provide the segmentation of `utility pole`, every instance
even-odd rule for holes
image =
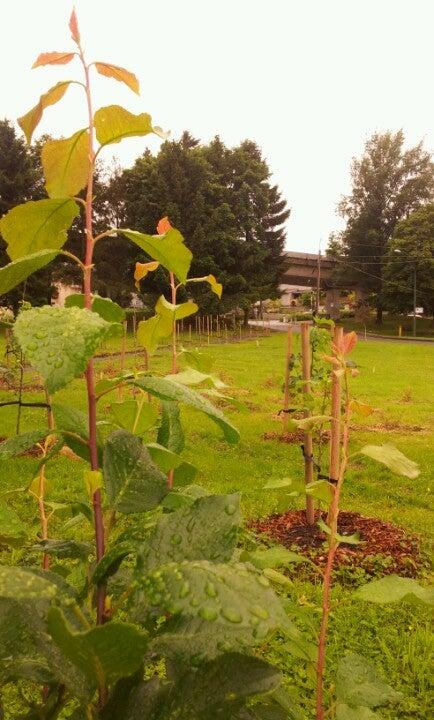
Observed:
[[[317,277],[316,300],[316,314],[319,314],[320,306],[320,295],[321,273],[321,243],[320,241],[319,247],[317,265]]]

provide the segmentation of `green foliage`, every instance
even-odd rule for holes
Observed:
[[[219,409],[215,407],[207,400],[203,396],[187,387],[178,384],[172,380],[165,378],[143,376],[131,382],[146,392],[157,397],[165,401],[170,401],[181,402],[205,414],[221,428],[225,436],[226,440],[230,443],[234,443],[238,442],[239,434],[235,427],[229,423]]]
[[[44,267],[54,259],[59,253],[55,250],[41,250],[41,251],[25,256],[16,260],[1,268],[0,269],[0,296],[5,294],[25,280],[32,274],[38,270]]]
[[[146,349],[148,353],[152,355],[155,352],[162,340],[169,337],[173,331],[173,324],[169,316],[156,315],[148,319],[140,321],[137,328],[137,342]]]
[[[141,548],[141,561],[140,568],[145,568],[147,572],[167,563],[203,559],[216,562],[223,562],[231,560],[236,545],[238,528],[241,520],[239,495],[230,496],[214,496],[199,498],[189,506],[160,518],[150,536]]]
[[[152,258],[160,263],[169,271],[174,273],[181,283],[185,283],[192,258],[192,252],[184,245],[184,240],[180,232],[176,229],[172,228],[162,236],[158,235],[148,235],[132,230],[120,230],[125,236],[148,254]]]
[[[161,404],[162,409],[161,420],[157,438],[158,443],[164,446],[173,452],[180,453],[184,450],[185,441],[184,434],[180,418],[180,412],[178,402],[163,400]]]
[[[69,626],[68,622],[61,610],[53,606],[48,613],[48,629],[51,636],[66,658],[81,670],[90,684],[95,687],[99,685],[112,683],[118,679],[132,674],[138,669],[142,662],[147,643],[146,635],[131,624],[115,622],[105,625],[78,632]]]
[[[125,310],[109,298],[105,298],[95,295],[94,294],[92,301],[91,310],[99,314],[102,318],[108,322],[122,322],[125,320],[126,316]],[[72,294],[67,297],[65,301],[65,307],[75,307],[84,308],[84,294]]]
[[[42,149],[41,158],[45,179],[47,194],[52,198],[64,198],[76,196],[87,184],[89,169],[89,135],[87,129],[82,129],[75,133],[68,139],[47,141]]]
[[[51,432],[47,429],[31,431],[8,439],[0,443],[0,457],[8,459],[25,452],[44,440]]]
[[[96,111],[94,118],[95,127],[97,139],[101,146],[120,142],[122,139],[130,137],[143,136],[154,133],[164,138],[166,135],[161,129],[152,125],[151,115],[145,113],[134,115],[119,105],[110,105],[112,106],[103,107]]]
[[[340,235],[335,236],[331,253],[339,258],[339,276],[354,282],[369,292],[374,292],[377,311],[377,322],[381,323],[385,284],[384,268],[391,239],[398,223],[412,211],[426,203],[432,202],[434,193],[433,166],[430,154],[422,147],[422,143],[408,149],[404,149],[405,139],[401,130],[395,133],[389,131],[383,134],[375,133],[367,141],[361,158],[353,160],[351,172],[352,178],[352,189],[350,194],[342,199],[339,208],[340,214],[346,221],[346,228]]]
[[[27,529],[18,516],[9,506],[2,502],[0,502],[0,544],[18,547],[24,544],[27,536]]]
[[[120,430],[113,433],[107,441],[104,451],[104,480],[109,501],[112,508],[124,513],[133,513],[146,511],[155,508],[167,492],[167,480],[165,476],[152,461],[148,450],[136,436],[124,430]]]
[[[394,446],[384,444],[380,446],[374,445],[365,445],[359,452],[385,465],[396,474],[413,479],[417,478],[419,474],[419,469],[417,464],[409,459]]]
[[[65,386],[71,379],[80,375],[84,370],[89,359],[103,340],[111,335],[119,327],[102,319],[98,314],[79,308],[44,307],[31,309],[19,315],[14,325],[14,335],[23,351],[33,365],[44,377],[49,394]]]
[[[376,719],[381,717],[370,709],[389,704],[396,704],[401,698],[401,694],[396,692],[379,678],[375,668],[365,657],[353,653],[344,657],[340,662],[338,668],[336,687],[337,702],[336,713],[337,720],[372,720]]]
[[[110,407],[112,413],[117,424],[121,427],[136,435],[142,435],[148,430],[157,424],[158,416],[158,410],[151,404],[133,399],[129,399],[121,402],[112,403]]]
[[[430,605],[434,605],[434,588],[421,586],[416,580],[395,575],[391,575],[373,581],[361,587],[356,591],[355,595],[358,599],[379,604],[400,602],[404,600],[412,602],[422,602]]]
[[[0,221],[0,230],[8,246],[8,253],[13,261],[41,250],[60,250],[66,241],[67,237],[67,231],[73,220],[79,213],[78,205],[72,200],[66,199],[48,199],[28,202],[23,205],[19,205],[8,212]]]

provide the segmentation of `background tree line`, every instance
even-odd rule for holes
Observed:
[[[192,274],[198,276],[213,273],[225,287],[222,301],[199,285],[189,288],[192,297],[198,300],[203,313],[226,312],[234,308],[244,309],[246,314],[254,301],[280,297],[279,287],[285,267],[282,255],[285,243],[284,225],[290,212],[276,185],[272,184],[270,170],[257,145],[249,139],[230,149],[217,137],[205,146],[185,131],[179,141],[164,142],[156,156],[145,150],[130,169],[100,166],[96,181],[96,204],[97,230],[117,225],[154,233],[159,218],[168,215],[172,224],[181,231],[194,255]],[[0,216],[18,203],[45,197],[37,143],[29,149],[9,121],[0,121]],[[123,239],[114,237],[96,246],[95,291],[127,305],[134,287],[133,276],[135,263],[146,259],[144,253]],[[35,304],[50,302],[54,282],[76,283],[75,267],[61,260],[36,274],[28,282],[2,299],[2,304],[15,304],[24,296]],[[144,303],[152,305],[156,297],[167,290],[165,273],[157,271],[145,284]],[[80,251],[84,238],[78,221],[72,228],[66,248],[73,252]],[[4,241],[0,239],[0,266],[8,262]]]
[[[383,309],[402,312],[412,311],[415,284],[417,305],[423,306],[426,314],[434,315],[434,167],[430,153],[425,150],[421,143],[409,149],[404,148],[404,133],[400,131],[396,133],[375,134],[367,141],[362,157],[353,159],[351,170],[352,191],[343,197],[338,207],[339,213],[347,222],[344,230],[331,236],[328,253],[337,259],[337,279],[346,284],[355,283],[367,293],[376,309],[377,321],[381,325]]]

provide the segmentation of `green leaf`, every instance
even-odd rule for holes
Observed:
[[[336,720],[382,720],[382,716],[365,706],[351,707],[344,703],[337,702],[336,707]]]
[[[47,141],[41,150],[41,158],[45,179],[47,194],[52,198],[64,198],[76,196],[87,184],[90,166],[89,155],[89,133],[87,129],[83,129],[66,139]]]
[[[125,310],[109,298],[104,298],[97,295],[92,295],[92,301],[91,310],[99,314],[105,321],[119,323],[124,322],[126,315]],[[84,294],[72,294],[67,297],[65,301],[65,307],[75,307],[84,308]]]
[[[305,482],[298,480],[294,480],[290,478],[282,478],[280,479],[275,479],[271,480],[263,486],[262,485],[262,490],[275,490],[286,489],[290,492],[284,494],[295,496],[301,494],[305,492]]]
[[[48,436],[54,432],[46,428],[47,429],[36,430],[12,437],[0,443],[0,458],[4,459],[8,459],[32,449],[36,445],[44,440]]]
[[[189,283],[194,282],[194,283],[203,282],[208,282],[213,293],[217,295],[220,300],[223,289],[223,285],[217,281],[214,275],[210,274],[203,277],[193,278],[189,278],[188,281]]]
[[[95,569],[91,580],[97,585],[101,584],[107,581],[108,578],[117,572],[123,560],[129,555],[135,552],[136,548],[134,544],[128,541],[121,541],[113,545],[107,549],[102,559],[100,560]]]
[[[14,547],[18,547],[25,543],[27,536],[27,529],[18,516],[9,506],[2,502],[0,502],[0,545],[8,545]]]
[[[281,675],[278,670],[260,658],[234,653],[226,654],[202,665],[197,669],[184,673],[171,691],[167,702],[163,704],[159,717],[163,720],[174,720],[179,717],[185,720],[214,720],[219,717],[226,720],[235,719],[248,698],[267,693],[278,687],[281,681]]]
[[[43,540],[33,546],[32,549],[60,558],[88,560],[89,556],[92,552],[92,546],[88,543],[80,542],[73,540]]]
[[[382,445],[365,445],[359,452],[387,466],[394,473],[413,479],[417,478],[420,473],[417,463],[410,460],[396,448],[391,445],[386,444]]]
[[[64,95],[69,86],[73,81],[60,81],[41,96],[36,106],[32,108],[29,112],[16,120],[24,133],[29,144],[31,143],[33,133],[42,118],[43,112],[46,108],[58,102]]]
[[[0,566],[0,598],[5,599],[11,599],[15,601],[40,600],[51,600],[57,595],[57,587],[50,581],[31,572],[30,570],[12,566]]]
[[[98,73],[102,75],[116,80],[125,83],[131,90],[137,94],[139,94],[139,83],[137,77],[131,72],[122,67],[111,64],[99,62],[95,62],[94,65]]]
[[[167,134],[162,131],[159,127],[153,126],[151,116],[147,113],[143,113],[135,115],[119,105],[110,105],[99,109],[95,112],[94,121],[97,139],[101,146],[117,143],[126,138],[131,137],[144,136],[153,133],[165,139],[167,138]]]
[[[380,604],[400,602],[404,600],[414,602],[420,601],[429,605],[434,605],[434,587],[422,587],[416,580],[395,575],[390,575],[377,580],[374,580],[358,589],[354,594],[357,599]]]
[[[65,603],[65,612],[74,616],[69,608],[74,600],[73,591],[61,577],[48,571],[33,570],[8,566],[0,566],[0,658],[6,652],[6,656],[16,668],[16,661],[26,663],[28,658],[36,659],[44,657],[51,672],[61,684],[66,685],[73,695],[89,702],[89,689],[82,674],[62,655],[47,633],[46,617],[51,604],[54,600]]]
[[[351,535],[343,535],[336,533],[334,537],[338,543],[353,545],[359,544],[364,541],[362,541],[358,533]],[[323,532],[324,532],[329,536],[331,535],[331,531],[329,527],[323,520],[318,520],[317,524]]]
[[[231,559],[236,546],[238,529],[241,521],[239,494],[226,496],[212,496],[200,498],[190,505],[160,518],[150,536],[142,546],[140,558],[147,572],[171,561],[181,562],[183,560],[206,560],[223,562]]]
[[[256,567],[260,569],[280,567],[286,567],[293,564],[309,562],[308,558],[288,550],[281,546],[276,546],[269,548],[262,548],[251,551],[246,551],[242,554],[241,559],[242,561],[251,563]]]
[[[77,455],[90,463],[90,454],[88,444],[88,414],[70,405],[67,406],[59,403],[52,403],[51,407],[53,412],[56,427],[60,432],[64,432],[64,443]],[[99,458],[102,459],[102,440],[97,427],[97,446]],[[69,433],[78,436],[77,438],[71,436]]]
[[[177,468],[184,462],[181,456],[156,443],[145,443],[152,460],[162,471],[166,473],[170,470]]]
[[[305,491],[306,495],[313,497],[328,506],[333,499],[334,495],[334,489],[332,484],[325,480],[319,480],[310,483],[305,487]]]
[[[143,250],[153,259],[158,261],[169,271],[173,272],[182,283],[185,283],[192,259],[192,252],[185,246],[183,237],[178,230],[172,228],[163,235],[148,235],[136,231],[125,229],[118,230]]]
[[[153,463],[146,447],[139,438],[124,430],[115,431],[109,438],[104,449],[104,475],[106,491],[112,508],[124,513],[131,513],[147,511],[155,508],[167,493],[167,478]]]
[[[112,403],[110,407],[112,413],[118,425],[132,433],[138,435],[142,435],[156,424],[158,417],[158,412],[156,408],[149,403],[139,402],[133,399],[129,399],[121,402]]]
[[[71,628],[61,610],[56,607],[51,607],[48,618],[48,628],[53,639],[66,657],[83,672],[92,685],[107,684],[114,682],[121,677],[129,675],[136,671],[141,664],[146,650],[147,641],[145,635],[133,625],[125,623],[113,622],[82,632],[78,632]]]
[[[184,359],[189,367],[193,368],[198,371],[204,373],[209,373],[213,366],[215,361],[213,357],[200,351],[196,351],[183,349],[178,355],[179,359]]]
[[[161,316],[170,319],[171,322],[185,318],[197,312],[199,308],[196,303],[191,300],[189,300],[181,304],[173,304],[166,300],[162,294],[157,301],[155,308],[156,313]]]
[[[155,352],[162,340],[170,336],[173,331],[173,324],[169,319],[158,315],[156,315],[148,319],[140,321],[137,327],[136,337],[138,344],[146,349],[151,355]]]
[[[188,562],[174,562],[163,565],[144,577],[139,574],[138,581],[142,585],[147,602],[159,612],[169,612],[183,622],[177,625],[177,635],[182,630],[187,632],[194,627],[196,633],[205,632],[212,628],[203,651],[208,657],[214,655],[226,640],[241,645],[255,645],[264,641],[269,633],[279,628],[286,628],[289,624],[281,602],[270,587],[269,582],[263,576],[241,564],[220,564],[204,560]],[[172,634],[168,632],[165,639],[173,638]],[[177,638],[182,644],[182,636]]]
[[[117,325],[105,321],[96,314],[84,309],[43,306],[20,313],[14,325],[14,336],[31,363],[43,376],[50,394],[63,387],[74,378],[79,376],[85,369],[88,361],[102,341],[112,334]]]
[[[73,200],[62,198],[64,199],[47,199],[32,201],[16,206],[5,215],[0,221],[0,231],[8,247],[7,252],[12,260],[17,260],[36,253],[41,250],[60,250],[67,239],[67,232],[73,221],[79,214],[79,207]]]
[[[226,386],[218,377],[212,374],[206,374],[193,368],[187,368],[187,369],[178,373],[165,376],[169,379],[183,385],[193,385],[206,384],[208,386],[213,386],[217,388],[225,388]]]
[[[183,429],[180,420],[180,412],[178,402],[166,401],[163,400],[161,404],[162,410],[161,421],[157,438],[157,442],[173,452],[180,454],[183,450],[185,445],[185,439]]]
[[[163,400],[181,402],[204,413],[222,429],[226,439],[230,443],[236,443],[239,439],[239,434],[237,429],[228,422],[222,412],[216,408],[200,394],[195,392],[189,388],[185,387],[165,378],[147,376],[136,379],[131,382],[143,390]]]
[[[0,296],[8,292],[29,277],[29,276],[49,263],[59,254],[54,250],[44,250],[18,259],[1,268],[0,269]]]
[[[364,708],[373,708],[398,702],[402,697],[401,693],[397,693],[378,676],[375,666],[366,658],[351,652],[339,661],[336,685],[336,693],[338,702],[356,710]],[[369,717],[369,715],[357,714],[353,717]],[[339,716],[343,720],[342,709]]]
[[[178,467],[174,469],[173,483],[176,488],[191,484],[195,479],[198,473],[198,468],[189,462],[183,461]]]
[[[331,417],[326,415],[319,415],[313,416],[313,415],[302,419],[294,421],[292,421],[297,428],[306,431],[304,432],[309,432],[331,420]]]

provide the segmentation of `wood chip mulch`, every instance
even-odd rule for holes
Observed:
[[[344,568],[361,567],[369,574],[397,574],[408,577],[416,577],[425,561],[420,550],[420,537],[390,523],[374,518],[365,517],[358,513],[344,511],[339,514],[338,532],[342,535],[350,535],[358,533],[362,542],[357,545],[340,545],[335,556],[335,566]],[[286,547],[303,553],[319,567],[324,568],[327,556],[326,535],[317,525],[309,526],[306,522],[304,510],[294,510],[281,514],[276,514],[250,523],[249,527],[257,533],[264,533],[271,539],[280,543]],[[316,513],[316,518],[326,520],[325,514]]]

